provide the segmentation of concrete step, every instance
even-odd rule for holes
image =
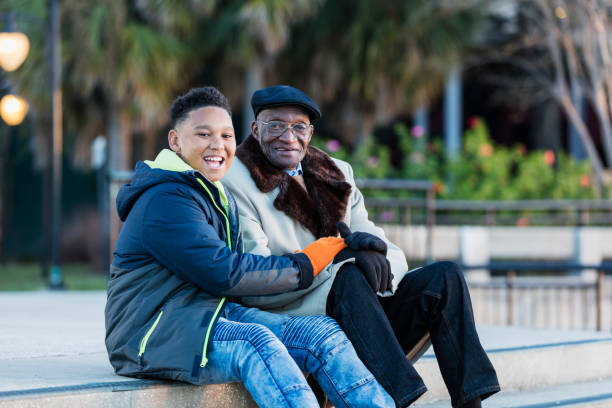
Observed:
[[[612,378],[604,379],[603,380],[547,387],[524,391],[503,391],[495,395],[483,403],[483,407],[488,408],[534,408],[557,407],[571,407],[608,408],[612,407]],[[450,404],[449,400],[440,401],[425,403],[419,401],[413,406],[416,408],[448,408]]]
[[[560,385],[599,380],[603,378],[612,378],[612,333],[604,333],[585,331],[568,331],[487,326],[478,328],[481,340],[497,372],[502,389],[507,391],[524,390]],[[419,400],[431,401],[449,398],[438,368],[433,351],[429,350],[415,366],[428,388],[428,392]]]
[[[112,407],[160,407],[167,406],[250,407],[255,405],[242,384],[230,384],[199,387],[175,383],[131,379],[115,375],[107,359],[104,344],[103,312],[106,294],[99,292],[29,292],[24,293],[0,293],[0,309],[8,312],[0,314],[0,408],[29,407],[74,407],[89,406]],[[605,378],[612,378],[612,333],[542,330],[507,327],[484,326],[479,328],[481,340],[497,370],[504,394],[584,382],[590,382]],[[416,365],[430,391],[419,400],[419,404],[436,403],[449,405],[447,392],[440,376],[435,357],[431,349]],[[599,393],[612,392],[612,388],[605,383]],[[534,396],[532,401],[526,400],[524,405],[541,401]],[[487,406],[497,400],[495,396],[486,402]]]

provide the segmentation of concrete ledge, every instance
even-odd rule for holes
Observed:
[[[0,408],[33,408],[43,407],[54,408],[77,407],[81,406],[118,408],[129,407],[145,407],[160,408],[173,406],[188,407],[219,407],[240,408],[258,407],[242,384],[237,383],[201,386],[163,383],[151,381],[136,381],[84,384],[76,386],[43,388],[24,391],[8,392],[0,393]]]

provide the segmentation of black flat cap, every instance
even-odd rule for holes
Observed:
[[[311,121],[321,118],[321,112],[317,105],[303,92],[293,87],[286,85],[277,85],[257,90],[253,95],[251,99],[251,105],[256,118],[261,110],[283,106],[297,106],[305,109],[308,114]]]

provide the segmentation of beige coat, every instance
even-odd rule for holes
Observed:
[[[311,230],[282,211],[275,208],[274,203],[280,191],[279,186],[266,193],[262,192],[255,183],[248,168],[237,156],[230,169],[223,179],[223,184],[229,188],[234,195],[238,205],[245,252],[267,256],[292,253],[305,247],[316,239]],[[279,295],[241,298],[241,302],[248,306],[257,307],[274,312],[296,315],[304,315],[325,314],[326,300],[339,265],[330,264],[317,276],[310,287],[301,291],[289,292]],[[343,219],[352,231],[364,231],[377,235],[388,244],[388,257],[394,277],[393,284],[393,292],[408,269],[404,254],[398,247],[387,240],[382,229],[376,226],[369,220],[362,195],[355,185],[351,166],[343,161],[331,159],[344,176],[345,181],[350,184],[350,194],[347,189],[348,200]],[[317,149],[317,154],[325,154]]]

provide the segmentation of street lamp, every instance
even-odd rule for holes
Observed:
[[[50,137],[51,155],[51,168],[44,172],[44,178],[51,176],[51,218],[51,233],[49,237],[46,232],[47,244],[51,253],[51,267],[49,284],[52,289],[60,289],[64,287],[60,264],[61,213],[62,159],[62,100],[61,77],[60,21],[58,0],[47,0],[49,16],[49,32],[47,38],[47,44],[49,48],[49,73],[51,108],[51,133]],[[6,16],[7,26],[6,32],[0,34],[0,66],[7,71],[12,71],[18,68],[26,58],[29,51],[29,41],[24,34],[14,32],[13,13],[9,12]],[[9,99],[7,103],[7,110],[21,111],[17,108],[18,105],[23,112],[23,104],[17,105],[14,99]],[[46,252],[43,258],[43,275],[48,257]],[[43,217],[46,225],[47,213],[47,206],[43,204],[44,210]],[[47,201],[48,193],[43,192],[43,201]],[[25,111],[27,114],[27,103]]]
[[[24,61],[28,54],[30,45],[28,38],[25,34],[18,32],[2,32],[0,35],[0,67],[9,72],[15,71]]]
[[[18,125],[22,122],[26,115],[28,111],[29,106],[27,102],[22,98],[15,95],[10,94],[4,96],[0,101],[0,115],[6,124],[10,126],[14,126]]]

